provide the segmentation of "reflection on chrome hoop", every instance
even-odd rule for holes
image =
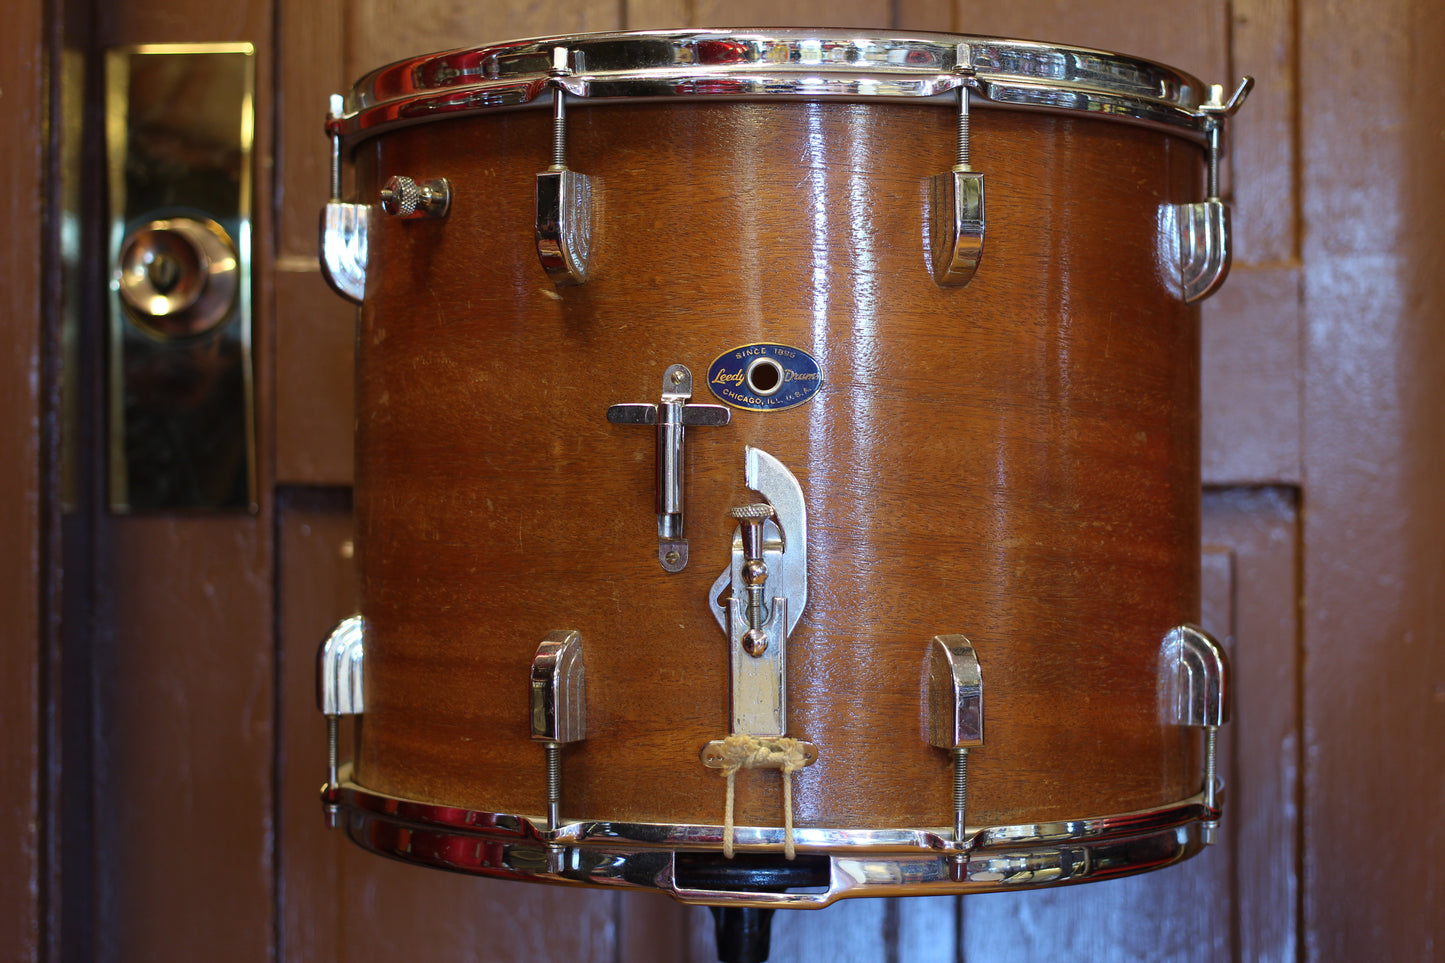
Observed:
[[[791,892],[703,889],[681,885],[674,865],[679,854],[722,854],[722,826],[576,821],[548,833],[545,818],[483,812],[396,798],[369,791],[351,781],[350,768],[343,770],[338,797],[349,837],[368,850],[430,867],[483,876],[540,882],[661,890],[684,902],[777,908],[820,908],[844,897],[938,895],[1026,889],[1129,875],[1180,862],[1203,848],[1203,825],[1220,817],[1220,810],[1205,805],[1203,793],[1158,809],[1036,824],[973,828],[961,846],[954,843],[950,828],[866,830],[799,828],[793,830],[799,855],[827,858],[829,883],[823,891]],[[736,827],[739,852],[775,854],[781,864],[782,828]]]

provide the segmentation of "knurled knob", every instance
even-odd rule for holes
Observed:
[[[729,512],[733,518],[740,520],[761,520],[775,517],[775,512],[771,505],[764,503],[756,503],[732,508]]]
[[[412,178],[404,176],[393,176],[387,182],[381,193],[381,205],[386,214],[402,217],[410,217],[416,212],[420,199],[420,190]]]

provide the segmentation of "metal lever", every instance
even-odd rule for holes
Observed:
[[[950,751],[954,762],[954,808],[953,835],[956,843],[964,843],[966,834],[967,786],[967,759],[969,750],[983,745],[983,706],[981,668],[971,642],[964,635],[942,635],[932,638],[924,664],[923,679],[926,737],[930,745]],[[966,860],[960,853],[957,859]]]
[[[326,717],[328,741],[327,783],[323,788],[323,805],[328,828],[335,828],[339,814],[338,747],[339,716],[358,715],[364,711],[363,673],[365,624],[362,615],[353,615],[337,624],[320,647],[318,654],[317,693],[318,707]]]
[[[1204,803],[1212,812],[1219,809],[1217,767],[1217,729],[1229,719],[1229,703],[1227,681],[1228,666],[1226,654],[1220,644],[1208,634],[1193,626],[1185,625],[1172,629],[1163,639],[1161,673],[1165,675],[1165,691],[1172,693],[1172,705],[1165,713],[1175,725],[1203,727],[1204,733]],[[1211,845],[1217,837],[1218,819],[1210,819],[1203,824],[1203,840]]]
[[[572,629],[550,632],[540,645],[532,663],[530,677],[530,709],[531,739],[543,744],[546,754],[547,776],[547,822],[549,831],[556,831],[560,822],[561,776],[560,755],[562,745],[584,739],[586,734],[585,670],[580,633]]]
[[[659,561],[665,571],[676,573],[685,568],[688,558],[688,544],[684,534],[684,440],[686,427],[723,426],[730,422],[730,410],[720,405],[689,404],[692,394],[692,375],[685,365],[673,364],[664,373],[660,404],[620,404],[609,407],[607,417],[610,423],[622,425],[656,425],[656,510],[658,523]]]
[[[714,582],[709,596],[714,615],[730,642],[732,673],[732,733],[776,738],[786,734],[786,642],[807,604],[807,520],[801,485],[782,463],[760,448],[745,448],[745,477],[747,486],[760,494],[766,503],[742,508],[742,523],[733,538],[732,564]],[[716,601],[731,588],[731,597],[725,606]],[[764,595],[772,599],[764,608]]]

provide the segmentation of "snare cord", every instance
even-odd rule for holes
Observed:
[[[807,765],[803,745],[799,740],[787,737],[775,738],[761,738],[744,734],[733,734],[722,741],[722,770],[727,780],[723,845],[726,858],[733,858],[735,830],[734,821],[735,777],[738,769],[775,768],[781,771],[783,791],[784,826],[785,830],[784,847],[785,857],[790,860],[795,857],[792,808],[791,773]]]

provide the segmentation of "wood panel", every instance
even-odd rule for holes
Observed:
[[[271,205],[269,159],[272,149],[271,8],[262,0],[206,8],[159,5],[97,5],[96,42],[101,47],[140,43],[249,41],[256,47],[255,190],[253,202],[253,319],[261,512],[257,514],[103,516],[96,530],[97,630],[92,644],[95,712],[94,755],[96,958],[104,961],[186,959],[253,961],[271,956],[274,945],[274,628],[272,616],[271,424]]]
[[[481,4],[465,0],[430,0],[422,8],[410,0],[349,0],[345,20],[346,77],[353,79],[390,62],[430,52],[531,37],[560,35],[619,29],[622,25],[623,5],[615,0],[581,0],[563,5],[536,0],[517,3],[489,2]]]
[[[810,0],[803,2],[781,4],[767,0],[691,0],[688,26],[720,28],[735,26],[744,27],[793,26],[797,27],[820,26],[869,28],[888,27],[891,22],[891,0]]]
[[[97,579],[111,590],[101,603],[94,658],[97,728],[95,736],[98,958],[105,960],[197,959],[251,961],[270,953],[272,900],[271,833],[272,688],[269,549],[264,522],[222,519],[118,519],[101,535]]]
[[[1303,897],[1307,955],[1311,958],[1437,959],[1445,943],[1445,876],[1440,871],[1445,842],[1437,807],[1445,782],[1445,630],[1439,617],[1445,574],[1441,415],[1445,408],[1445,241],[1439,229],[1445,201],[1438,161],[1445,109],[1438,96],[1439,50],[1445,35],[1437,4],[1424,0],[1396,0],[1364,7],[1322,0],[1302,6],[1300,27],[1305,349],[1305,587],[1304,716],[1305,760]],[[1339,163],[1350,156],[1369,159],[1364,167]],[[1372,859],[1340,858],[1374,852]]]
[[[47,334],[43,295],[47,249],[37,229],[45,223],[49,159],[43,136],[47,115],[45,4],[31,0],[10,6],[0,68],[4,110],[0,115],[0,134],[7,146],[0,154],[0,210],[9,224],[21,227],[0,237],[0,374],[0,448],[8,462],[0,478],[0,607],[5,614],[5,641],[0,646],[0,786],[6,787],[0,805],[0,944],[18,960],[38,959],[43,951],[44,831],[45,760],[43,747],[42,666],[49,656],[46,605],[48,552],[46,534],[53,523],[53,509],[45,493],[50,481],[42,475],[42,425],[53,402],[43,394],[48,384],[43,360]]]
[[[1222,770],[1230,781],[1226,791],[1228,836],[1234,847],[1236,958],[1247,962],[1298,960],[1298,858],[1300,770],[1303,762],[1299,727],[1300,699],[1300,513],[1296,488],[1219,488],[1205,493],[1205,543],[1229,551],[1234,568],[1232,644],[1233,713],[1228,740],[1234,763]]]
[[[355,307],[335,293],[322,278],[314,263],[298,269],[284,262],[276,272],[277,323],[275,340],[276,474],[278,483],[320,486],[350,485],[353,475],[354,371]]]
[[[1234,254],[1237,265],[1285,265],[1298,261],[1299,249],[1298,119],[1296,0],[1236,0],[1227,7],[1232,12],[1229,74],[1205,80],[1231,84],[1247,74],[1257,80],[1244,108],[1230,122],[1229,135]]]
[[[1300,314],[1301,272],[1297,267],[1252,268],[1243,264],[1234,268],[1224,287],[1205,304],[1201,325],[1202,347],[1202,474],[1206,484],[1220,486],[1235,484],[1297,484],[1301,476],[1301,372]]]
[[[1198,76],[1206,82],[1227,83],[1229,50],[1226,8],[1223,4],[1195,1],[1170,3],[1167,12],[1148,0],[1111,0],[1106,4],[1081,4],[1063,0],[1041,0],[1004,4],[955,0],[951,5],[930,0],[898,0],[899,25],[918,30],[939,30],[986,36],[999,36],[1100,49],[1154,60]]]

